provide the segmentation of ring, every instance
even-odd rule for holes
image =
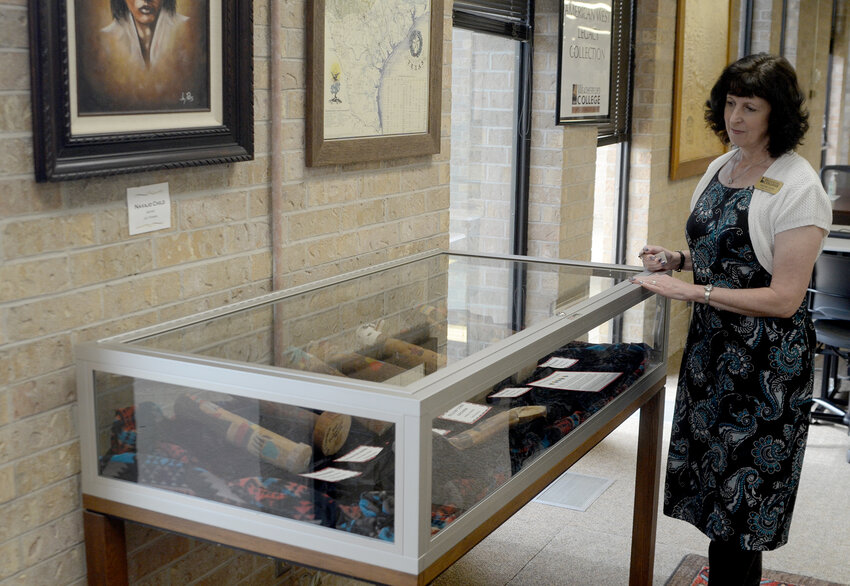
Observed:
[[[652,280],[651,283],[651,284],[655,285],[657,283],[656,280]]]

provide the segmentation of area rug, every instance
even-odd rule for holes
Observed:
[[[694,554],[689,554],[683,558],[679,565],[667,582],[665,586],[706,586],[708,582],[708,561],[706,557]],[[761,586],[847,586],[847,585],[799,575],[763,569]]]

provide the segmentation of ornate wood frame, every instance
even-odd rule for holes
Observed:
[[[164,128],[131,132],[119,130],[73,135],[71,128],[70,61],[68,5],[75,0],[32,0],[29,4],[29,16],[35,173],[36,181],[55,181],[132,172],[251,160],[253,156],[253,22],[252,1],[221,0],[221,119],[221,125],[184,128]],[[119,114],[114,117],[116,121],[129,116]]]

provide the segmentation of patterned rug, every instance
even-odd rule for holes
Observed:
[[[708,582],[708,561],[706,557],[694,554],[689,554],[683,558],[679,565],[667,582],[665,586],[706,586]],[[839,583],[793,574],[768,570],[763,570],[761,586],[848,586]]]

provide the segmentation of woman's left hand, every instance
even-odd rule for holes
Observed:
[[[693,299],[693,294],[695,285],[686,283],[678,279],[666,274],[645,274],[629,278],[632,283],[637,284],[655,293],[671,299],[682,300],[687,301]]]

